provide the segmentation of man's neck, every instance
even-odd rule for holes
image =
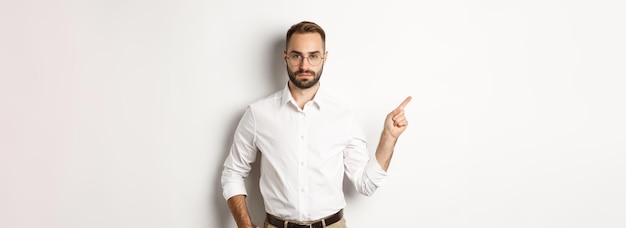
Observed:
[[[296,102],[300,109],[303,109],[305,104],[313,99],[319,88],[320,84],[319,82],[317,83],[313,86],[309,88],[305,89],[299,88],[294,85],[290,82],[288,84],[291,95]]]

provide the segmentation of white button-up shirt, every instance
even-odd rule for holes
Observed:
[[[300,221],[316,220],[335,213],[346,206],[343,191],[343,178],[344,172],[358,192],[369,196],[381,185],[387,175],[367,149],[365,136],[354,115],[345,105],[327,94],[320,87],[313,100],[300,109],[291,95],[287,85],[283,90],[249,105],[240,121],[235,133],[230,153],[225,161],[221,179],[223,194],[226,199],[236,195],[247,194],[244,183],[259,150],[261,157],[261,165],[260,190],[264,200],[266,212],[285,219]]]

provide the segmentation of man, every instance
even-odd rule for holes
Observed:
[[[261,165],[260,190],[263,197],[267,215],[264,228],[285,227],[323,227],[334,228],[347,227],[342,213],[345,203],[342,186],[344,172],[358,192],[370,196],[385,178],[397,139],[406,128],[408,123],[404,115],[404,108],[412,98],[408,97],[397,108],[387,115],[374,159],[370,159],[366,146],[365,136],[352,112],[344,105],[326,93],[319,82],[328,53],[325,49],[325,31],[313,22],[304,21],[294,25],[286,33],[286,48],[283,53],[289,79],[284,89],[275,93],[248,106],[236,130],[230,152],[225,162],[221,180],[224,194],[236,223],[239,228],[254,228],[247,207],[244,180],[251,168],[251,164],[256,160],[257,152],[261,155]]]

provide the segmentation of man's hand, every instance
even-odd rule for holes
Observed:
[[[409,95],[397,108],[387,115],[384,125],[384,133],[388,134],[396,140],[404,131],[408,127],[408,122],[404,114],[404,109],[411,100],[413,98]]]
[[[408,122],[404,114],[404,109],[410,101],[413,98],[409,96],[394,110],[390,113],[387,116],[384,123],[384,127],[376,152],[376,158],[381,168],[386,171],[388,169],[397,139],[404,131],[408,125]]]

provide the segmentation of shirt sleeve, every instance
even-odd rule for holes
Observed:
[[[376,189],[382,185],[387,176],[387,173],[380,166],[375,157],[371,156],[367,148],[366,143],[365,134],[356,121],[355,119],[351,127],[351,138],[344,150],[344,164],[346,175],[350,181],[354,184],[356,191],[364,195],[370,196],[374,193]]]
[[[249,174],[251,168],[251,164],[256,160],[257,150],[255,145],[256,135],[256,126],[252,108],[249,106],[242,117],[234,134],[232,143],[229,154],[224,163],[221,179],[224,199],[228,199],[236,195],[247,195],[244,180]]]

